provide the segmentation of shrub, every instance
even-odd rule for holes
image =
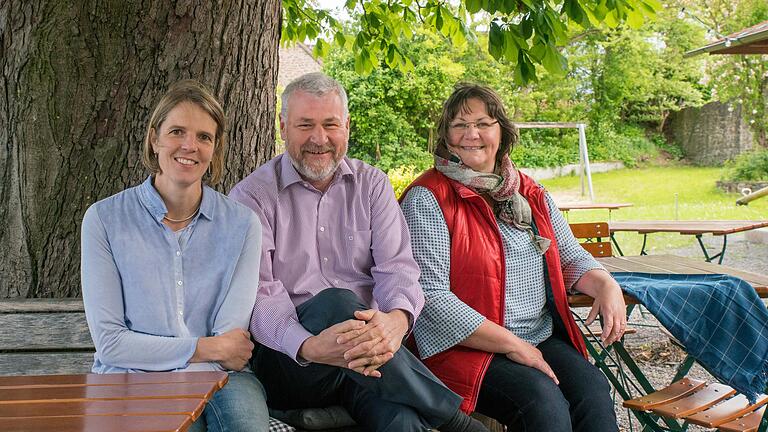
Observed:
[[[402,166],[400,167],[394,168],[388,171],[387,174],[395,192],[395,196],[399,199],[401,194],[405,189],[422,171],[412,166]]]
[[[578,134],[575,130],[546,130],[526,129],[521,132],[520,141],[513,150],[510,156],[517,166],[524,167],[553,167],[578,162]]]
[[[685,156],[683,150],[677,144],[668,142],[663,135],[659,134],[654,134],[651,138],[655,146],[660,150],[664,151],[669,155],[675,160],[682,160]]]
[[[727,163],[724,173],[724,180],[737,181],[768,181],[768,149],[757,150],[741,154],[732,161]]]
[[[620,161],[630,168],[636,166],[641,162],[659,154],[655,142],[660,138],[654,137],[653,141],[646,136],[644,129],[638,126],[623,125],[615,128],[610,124],[597,122],[594,126],[587,127],[587,144],[589,152],[590,161]],[[578,132],[574,129],[550,129],[546,130],[529,129],[521,131],[521,139],[518,145],[511,153],[511,158],[518,166],[531,168],[538,167],[552,167],[578,163],[579,159],[579,153]]]

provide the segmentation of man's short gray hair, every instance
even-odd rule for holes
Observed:
[[[303,75],[292,81],[284,90],[281,96],[281,117],[286,118],[289,99],[294,92],[298,90],[320,97],[332,92],[336,93],[340,97],[343,107],[344,121],[348,116],[348,100],[346,92],[342,85],[332,78],[321,72],[315,72]]]

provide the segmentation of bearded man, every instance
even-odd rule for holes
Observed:
[[[346,156],[350,124],[346,92],[339,83],[319,72],[298,77],[283,91],[280,129],[286,150],[237,184],[229,196],[253,209],[261,217],[263,237],[258,292],[249,330],[258,343],[251,366],[266,389],[269,406],[281,410],[343,405],[358,424],[371,431],[422,431],[437,427],[443,432],[488,430],[459,410],[461,398],[449,390],[401,344],[422,309],[424,298],[418,282],[419,269],[412,256],[408,229],[386,175],[376,168]]]

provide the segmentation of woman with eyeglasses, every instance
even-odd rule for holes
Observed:
[[[609,385],[602,373],[587,360],[584,342],[567,306],[566,290],[574,289],[595,298],[588,322],[601,315],[605,344],[619,340],[626,326],[625,305],[620,287],[600,264],[579,245],[549,194],[535,181],[518,171],[508,155],[519,134],[506,114],[499,96],[491,89],[477,85],[459,84],[444,105],[439,125],[434,167],[415,180],[405,191],[401,205],[411,232],[413,253],[422,270],[420,279],[427,301],[413,331],[418,351],[426,365],[453,390],[465,398],[462,407],[467,412],[477,411],[506,425],[510,431],[618,431]]]
[[[226,148],[226,118],[221,106],[209,90],[196,81],[186,80],[174,84],[160,100],[150,119],[143,145],[143,162],[150,174],[143,183],[95,203],[87,210],[82,223],[81,272],[83,298],[88,325],[96,348],[92,369],[93,373],[112,373],[166,371],[228,371],[228,383],[211,398],[190,431],[223,431],[256,432],[267,431],[269,420],[264,390],[248,365],[254,345],[247,330],[257,293],[261,248],[261,225],[256,213],[207,186],[218,182],[223,173]]]

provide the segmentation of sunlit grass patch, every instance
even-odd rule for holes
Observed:
[[[759,199],[746,206],[736,206],[735,201],[739,198],[739,194],[727,194],[716,188],[715,183],[721,176],[722,168],[707,168],[674,166],[619,170],[593,175],[593,186],[595,193],[595,202],[630,202],[634,206],[612,211],[611,220],[745,220],[768,219],[768,198]],[[580,180],[578,176],[570,176],[541,181],[559,202],[572,201],[576,199],[588,201],[588,197],[580,197]],[[657,252],[695,244],[695,237],[675,234],[650,234],[647,249]],[[617,238],[625,254],[638,254],[642,242],[642,236],[635,233],[618,233]],[[577,210],[569,212],[569,222],[608,220],[608,210]]]

